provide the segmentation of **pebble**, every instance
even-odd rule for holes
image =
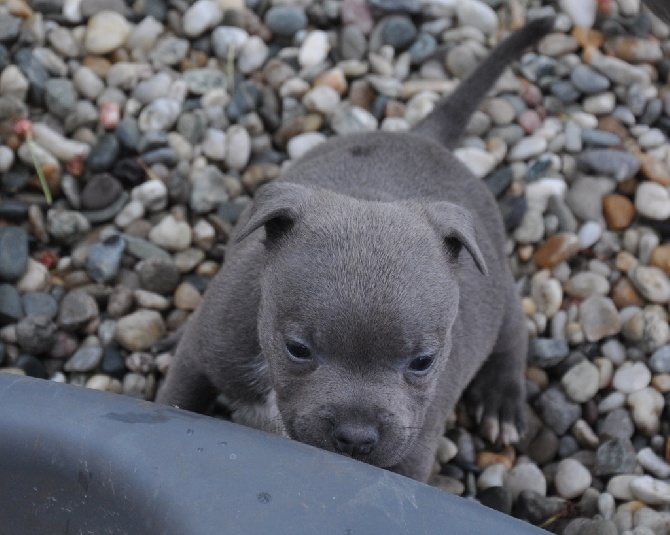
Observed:
[[[610,88],[610,83],[608,79],[587,65],[579,64],[570,72],[570,80],[579,91],[586,94],[594,94],[603,92]]]
[[[124,16],[114,11],[108,10],[103,10],[90,17],[88,21],[84,42],[84,46],[87,52],[91,54],[100,55],[111,53],[124,45],[130,33],[130,26]]]
[[[613,386],[619,391],[625,394],[631,394],[640,390],[649,385],[651,378],[651,373],[645,364],[641,362],[625,362],[622,366],[618,368],[614,375],[613,382]]]
[[[98,305],[94,299],[88,294],[80,290],[73,290],[65,295],[60,304],[58,319],[58,324],[64,331],[74,331],[84,326],[93,319],[97,317],[99,313]]]
[[[586,28],[590,28],[594,25],[597,9],[597,4],[596,0],[560,0],[560,6],[563,11],[568,14],[574,26]]]
[[[185,35],[192,38],[199,37],[208,30],[216,27],[221,21],[223,17],[223,13],[217,2],[213,0],[197,0],[185,11],[182,21],[182,28]]]
[[[89,249],[86,261],[86,270],[90,277],[97,282],[103,283],[111,280],[117,275],[121,261],[126,245],[125,239],[119,235],[114,235],[101,242],[94,245]]]
[[[134,188],[131,193],[131,198],[136,201],[140,202],[147,211],[152,212],[164,209],[167,203],[167,189],[164,183],[159,180],[149,180]]]
[[[547,148],[547,140],[544,138],[536,135],[532,135],[522,139],[511,148],[507,156],[508,161],[512,162],[516,161],[527,160],[543,153]]]
[[[292,138],[289,141],[287,145],[287,151],[291,159],[298,159],[317,146],[326,141],[326,137],[320,132],[305,132],[307,133],[300,134]]]
[[[649,360],[649,366],[654,372],[662,374],[666,373],[670,373],[670,345],[664,345],[655,351],[652,355]]]
[[[149,291],[158,293],[162,295],[167,295],[172,293],[178,285],[180,274],[174,262],[171,258],[153,256],[137,263],[135,268],[139,276],[141,288]]]
[[[83,346],[74,353],[74,355],[64,364],[64,370],[68,372],[83,373],[87,373],[96,369],[101,361],[103,353],[103,349],[98,346]]]
[[[251,73],[261,68],[268,56],[268,47],[259,36],[252,36],[244,42],[239,52],[237,64],[239,71],[245,74]]]
[[[192,179],[192,186],[190,200],[190,205],[193,210],[198,213],[206,213],[212,211],[228,198],[225,175],[215,166],[207,166],[203,170],[194,172]]]
[[[189,247],[192,239],[192,231],[187,222],[179,221],[172,215],[168,215],[161,220],[162,221],[152,228],[148,236],[151,241],[157,245],[169,251],[180,251]]]
[[[51,349],[54,343],[56,326],[50,319],[44,316],[27,316],[19,321],[16,326],[16,336],[18,344],[22,351],[30,354],[37,355],[45,353]]]
[[[556,387],[551,387],[540,394],[535,401],[534,405],[538,414],[549,428],[558,435],[562,435],[581,417],[581,409],[579,405],[572,402],[568,399],[560,388]]]
[[[20,227],[8,226],[10,227],[0,228],[0,279],[9,282],[15,282],[23,276],[27,267],[29,250],[28,236],[24,229]]]
[[[666,505],[670,503],[670,484],[653,478],[647,475],[636,478],[630,482],[630,489],[634,497],[650,505]]]
[[[503,488],[509,492],[514,502],[522,491],[532,491],[544,497],[547,491],[547,483],[543,473],[535,464],[528,462],[529,463],[518,464],[507,473],[504,478]]]
[[[596,458],[594,470],[594,475],[600,476],[620,474],[629,474],[633,472],[636,464],[636,453],[632,444],[628,438],[613,438],[601,444],[596,451]],[[617,496],[609,486],[607,491]]]
[[[473,27],[487,35],[492,35],[498,28],[498,18],[494,10],[486,3],[474,0],[463,0],[457,3],[456,11],[460,25]]]
[[[635,207],[640,214],[653,220],[664,220],[670,218],[670,194],[666,188],[654,182],[642,182],[637,188],[634,201]]]
[[[570,278],[564,286],[565,293],[570,296],[579,299],[585,299],[594,294],[606,296],[610,290],[610,285],[606,277],[598,273],[590,271],[586,271],[577,274]]]
[[[567,260],[579,252],[580,248],[579,239],[575,234],[569,233],[562,233],[551,237],[536,251],[534,258],[536,265],[541,268],[553,268],[562,262]]]
[[[558,465],[554,479],[554,484],[559,495],[560,496],[567,499],[575,499],[582,495],[590,486],[592,481],[592,477],[588,469],[578,461],[573,459],[564,459]]]
[[[330,47],[327,34],[323,31],[319,30],[312,30],[307,36],[300,47],[298,57],[299,64],[303,67],[312,67],[324,61],[329,53]]]
[[[579,403],[584,403],[593,398],[599,389],[599,371],[597,367],[586,359],[571,368],[562,376],[561,383],[568,397],[573,401]]]
[[[579,310],[581,322],[586,340],[590,342],[595,342],[600,340],[609,336],[617,335],[621,329],[621,321],[616,308],[611,299],[597,294],[593,294],[581,303]]]
[[[629,273],[630,278],[636,288],[644,298],[651,302],[664,304],[670,302],[670,281],[663,271],[657,267],[649,266],[635,266]]]
[[[165,332],[165,325],[160,313],[152,310],[138,310],[138,311],[119,319],[117,323],[116,336],[116,340],[125,348],[130,351],[143,351],[148,350],[164,336]]]
[[[661,479],[666,479],[670,478],[670,465],[653,451],[652,449],[647,447],[640,450],[637,455],[638,462],[642,465],[643,468],[649,472],[655,477]]]
[[[267,10],[264,16],[264,22],[274,34],[284,37],[291,37],[301,30],[304,30],[307,26],[308,21],[304,10],[294,6],[288,5],[284,6],[280,5],[276,5]]]

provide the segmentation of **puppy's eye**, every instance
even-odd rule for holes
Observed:
[[[426,375],[431,368],[433,364],[435,359],[433,355],[423,355],[418,357],[417,357],[411,361],[408,367],[409,371],[416,375]]]
[[[289,354],[294,360],[301,361],[306,361],[311,360],[311,352],[309,348],[303,344],[293,341],[287,341],[286,344],[286,349]]]

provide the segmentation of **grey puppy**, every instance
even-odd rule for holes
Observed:
[[[526,326],[503,249],[504,227],[494,197],[451,153],[471,114],[510,61],[553,28],[553,17],[533,21],[506,39],[456,90],[410,133],[370,133],[331,139],[294,163],[282,177],[258,190],[252,205],[237,224],[225,262],[188,325],[157,401],[195,411],[205,411],[219,392],[231,402],[235,420],[425,481],[431,473],[439,436],[444,433],[445,422],[466,386],[488,439],[515,442],[522,422],[527,341]]]

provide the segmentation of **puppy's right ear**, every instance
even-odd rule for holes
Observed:
[[[265,227],[267,244],[275,242],[289,231],[300,217],[305,202],[311,193],[310,188],[299,184],[282,181],[268,183],[260,188],[255,195],[248,219],[239,230],[234,240],[236,244],[246,238],[261,226]]]

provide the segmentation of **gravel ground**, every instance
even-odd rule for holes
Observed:
[[[665,88],[670,71],[670,29],[633,0],[248,0],[59,0],[7,0],[0,7],[0,371],[30,375],[151,400],[171,360],[175,334],[185,324],[224,259],[229,231],[257,188],[278,175],[283,167],[330,136],[377,129],[403,131],[420,120],[505,34],[532,18],[557,12],[556,29],[506,73],[471,122],[457,154],[499,199],[508,232],[507,250],[523,301],[531,343],[527,370],[528,430],[520,445],[501,449],[481,439],[464,406],[459,408],[439,450],[433,484],[563,534],[670,533],[670,449],[668,415],[670,396],[670,142],[670,92]],[[50,206],[41,190],[34,161],[38,162],[54,197]]]

